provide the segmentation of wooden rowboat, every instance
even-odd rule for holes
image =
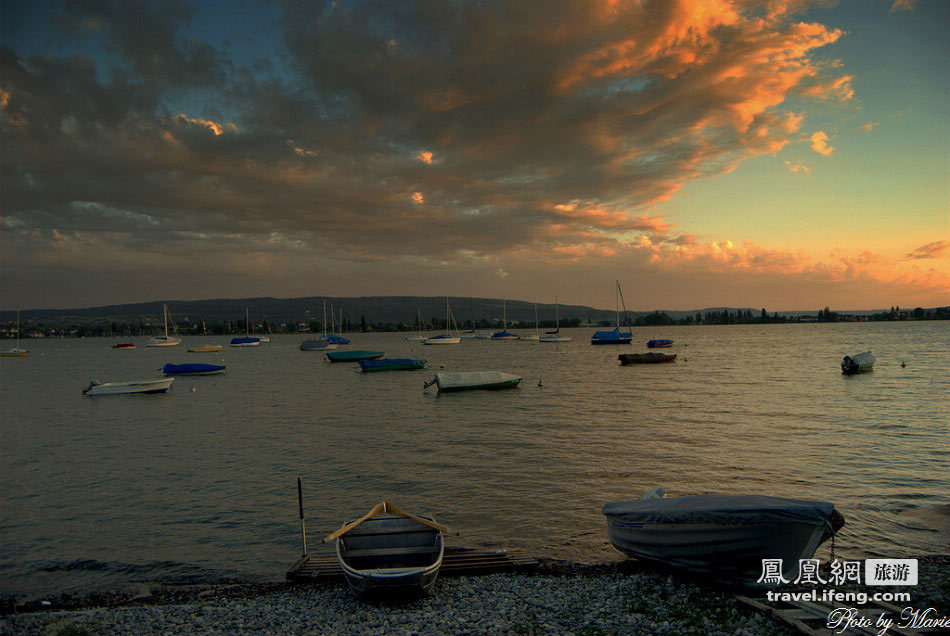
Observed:
[[[337,558],[350,591],[359,598],[383,592],[414,593],[428,593],[434,585],[444,556],[443,532],[448,529],[428,516],[419,516],[409,513],[390,503],[381,502],[360,519],[347,523],[324,539],[323,543],[336,539]]]
[[[194,347],[188,348],[187,352],[207,353],[211,353],[218,352],[222,350],[222,345],[212,344],[206,344],[204,345],[199,345]]]

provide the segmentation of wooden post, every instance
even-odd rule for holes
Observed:
[[[299,515],[301,530],[303,552],[303,556],[307,556],[308,552],[306,536],[306,531],[304,514],[303,510],[302,487],[301,479],[298,475],[298,495]]]

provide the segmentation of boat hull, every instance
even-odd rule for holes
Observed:
[[[203,353],[211,353],[218,352],[222,350],[222,345],[202,345],[190,348],[186,351],[190,352]]]
[[[384,352],[378,351],[352,350],[347,350],[343,351],[339,351],[327,352],[326,357],[332,362],[357,362],[363,360],[375,360],[383,357]]]
[[[363,522],[348,532],[337,538],[337,557],[349,590],[359,598],[380,594],[425,594],[430,592],[435,584],[444,554],[444,545],[441,532],[423,525],[415,520],[399,516],[378,516]]]
[[[166,364],[163,368],[164,375],[208,375],[225,373],[226,368],[225,365],[196,364],[182,364],[178,365],[172,364]]]
[[[647,348],[664,348],[671,347],[674,341],[671,340],[651,340],[647,342]]]
[[[725,577],[754,586],[763,575],[763,559],[782,559],[782,575],[790,582],[796,578],[800,559],[811,558],[818,546],[845,523],[831,503],[758,496],[724,495],[701,495],[689,497],[664,498],[645,501],[611,503],[604,505],[608,537],[612,545],[629,556],[702,573]]]
[[[870,372],[873,370],[876,359],[869,351],[851,356],[845,356],[841,363],[842,373],[846,375],[851,375]]]
[[[422,342],[425,345],[443,345],[460,344],[461,337],[457,336],[450,336],[447,335],[443,336],[437,336],[428,338]]]
[[[415,370],[424,368],[426,360],[400,359],[377,359],[375,360],[360,360],[359,364],[362,372],[371,372],[401,370]]]
[[[230,345],[233,347],[249,347],[258,346],[261,342],[260,338],[254,337],[247,336],[243,337],[236,337],[231,340]]]
[[[143,393],[141,394],[160,393],[164,393],[169,389],[175,378],[162,378],[155,380],[142,380],[122,382],[95,383],[91,382],[89,387],[83,390],[84,395],[92,396],[107,395],[130,394]]]
[[[115,350],[133,350],[137,347],[132,343],[121,343],[119,344],[114,344],[111,348]]]
[[[162,347],[175,346],[181,343],[181,339],[176,337],[157,336],[150,339],[147,343],[146,347]]]
[[[27,357],[29,352],[18,348],[14,348],[7,351],[0,352],[0,356],[5,357]]]
[[[521,376],[495,371],[480,372],[436,373],[432,381],[428,382],[426,386],[437,385],[439,393],[471,390],[494,390],[516,388],[522,380]]]
[[[671,362],[675,362],[676,358],[676,354],[648,353],[643,354],[620,354],[618,357],[622,365],[664,363]]]

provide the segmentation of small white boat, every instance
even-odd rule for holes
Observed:
[[[94,379],[90,381],[90,385],[81,392],[88,396],[102,395],[144,393],[165,393],[170,387],[175,378],[165,378],[146,380],[124,381],[102,383]]]
[[[876,359],[869,350],[852,356],[845,356],[841,363],[842,373],[846,375],[851,375],[873,371],[874,366]]]
[[[443,532],[448,529],[430,517],[411,514],[392,504],[381,502],[360,519],[346,524],[323,540],[327,542],[335,539],[337,557],[349,589],[358,597],[381,592],[428,593],[434,585],[444,556]]]
[[[200,345],[193,347],[187,349],[188,352],[207,353],[211,353],[218,352],[222,350],[222,345],[212,344],[206,344],[204,345]]]
[[[169,313],[166,305],[163,305],[164,335],[156,336],[150,338],[146,345],[148,347],[155,347],[174,346],[181,343],[181,338],[177,336],[177,328],[173,322],[173,328],[176,333],[174,336],[169,336],[168,331],[168,323]]]
[[[781,559],[784,578],[794,580],[800,560],[811,558],[818,546],[844,525],[844,518],[836,511],[833,503],[754,495],[709,494],[666,498],[659,488],[652,497],[633,501],[608,503],[603,508],[610,542],[619,550],[633,557],[689,569],[693,571],[720,575],[754,585],[763,573],[763,559]]]
[[[16,345],[10,349],[2,352],[0,352],[0,356],[7,357],[27,357],[30,351],[19,348],[19,339],[20,331],[19,327],[20,317],[20,312],[18,308],[17,313],[16,340]]]
[[[433,379],[425,384],[426,389],[430,386],[437,385],[439,393],[443,392],[467,390],[491,390],[517,387],[522,380],[522,376],[496,371],[480,371],[478,372],[438,372]]]

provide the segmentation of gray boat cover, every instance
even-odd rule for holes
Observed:
[[[611,518],[632,523],[803,523],[817,526],[826,524],[834,510],[834,503],[755,495],[704,494],[700,495],[606,503],[602,513]]]

